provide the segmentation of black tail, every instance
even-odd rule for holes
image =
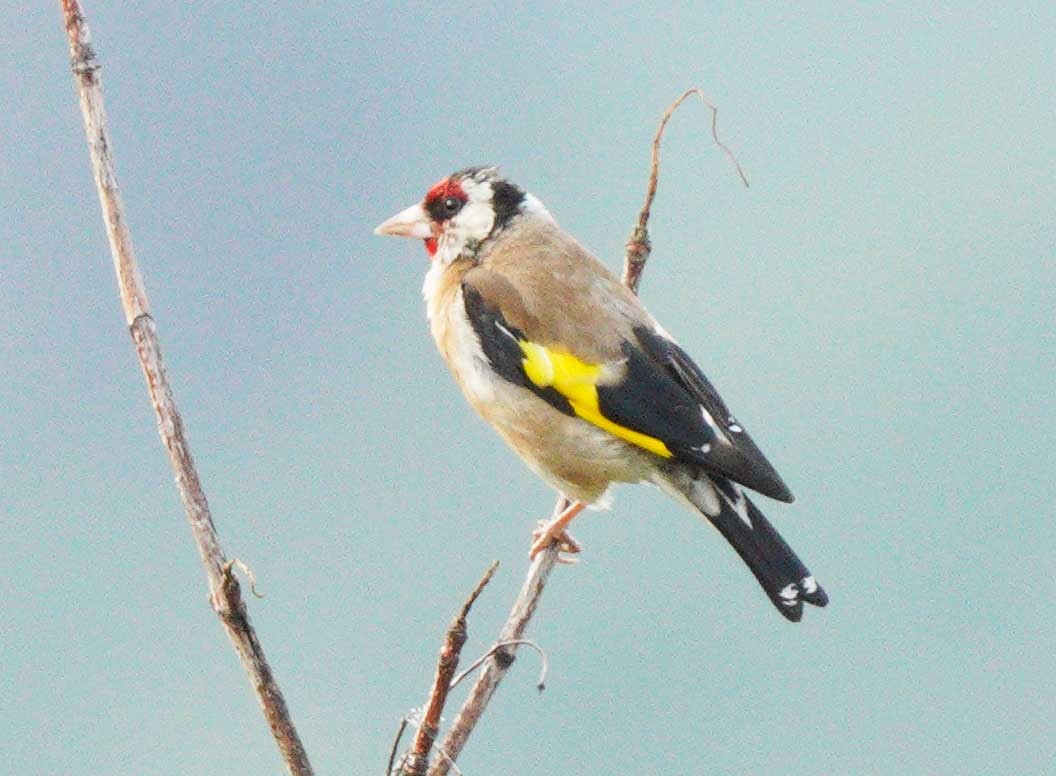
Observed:
[[[802,618],[803,601],[823,608],[828,602],[828,596],[816,582],[807,568],[765,517],[747,497],[740,486],[722,477],[707,475],[699,471],[691,473],[681,470],[670,475],[662,485],[669,493],[672,489],[685,498],[719,530],[747,565],[779,612],[790,621],[797,622]]]

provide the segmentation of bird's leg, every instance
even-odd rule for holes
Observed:
[[[560,543],[562,551],[572,553],[580,552],[581,548],[577,541],[567,533],[566,528],[587,505],[577,501],[572,503],[559,514],[550,520],[540,524],[533,534],[533,542],[530,552],[530,558],[534,559],[537,554],[547,548],[555,541]]]

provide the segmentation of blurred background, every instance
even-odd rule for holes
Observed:
[[[651,137],[664,107],[687,87],[699,84],[719,106],[719,134],[737,153],[753,185],[747,191],[710,137],[708,111],[690,101],[669,125],[642,298],[706,371],[799,498],[794,505],[761,504],[832,596],[795,626],[782,621],[717,532],[651,488],[619,489],[614,508],[577,522],[583,562],[555,572],[530,630],[552,659],[547,691],[536,693],[537,658],[523,653],[459,760],[466,774],[660,773],[785,774],[1052,774],[1056,768],[1053,478],[1056,146],[1054,4],[668,4],[613,11],[611,4],[97,3],[86,8],[100,62],[120,180],[172,380],[226,552],[250,563],[266,596],[250,610],[318,773],[381,773],[400,717],[425,700],[444,628],[491,559],[503,565],[473,611],[465,656],[479,655],[496,635],[524,575],[530,531],[554,497],[467,408],[429,340],[419,289],[427,264],[421,245],[373,237],[370,230],[456,167],[497,162],[615,270],[644,193]],[[122,317],[89,165],[58,3],[0,3],[0,518],[0,751],[12,774],[282,773],[282,766],[242,671],[214,615]]]

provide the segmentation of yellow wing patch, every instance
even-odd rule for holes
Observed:
[[[662,440],[641,433],[612,422],[600,412],[597,385],[605,367],[600,364],[589,364],[568,353],[550,349],[532,342],[517,340],[524,356],[522,363],[524,371],[529,380],[539,388],[553,388],[566,398],[576,415],[615,436],[660,456],[670,458],[673,454]]]

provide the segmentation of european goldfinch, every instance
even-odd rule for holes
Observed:
[[[431,261],[423,289],[432,338],[470,404],[534,471],[573,503],[538,534],[532,556],[558,539],[570,539],[563,529],[587,505],[601,503],[612,483],[651,482],[709,520],[734,547],[783,617],[798,622],[805,602],[824,607],[828,597],[801,561],[745,494],[743,487],[787,503],[794,497],[701,371],[631,292],[600,262],[561,228],[538,199],[500,176],[495,166],[458,170],[429,189],[424,199],[377,226],[375,234],[422,238]]]

